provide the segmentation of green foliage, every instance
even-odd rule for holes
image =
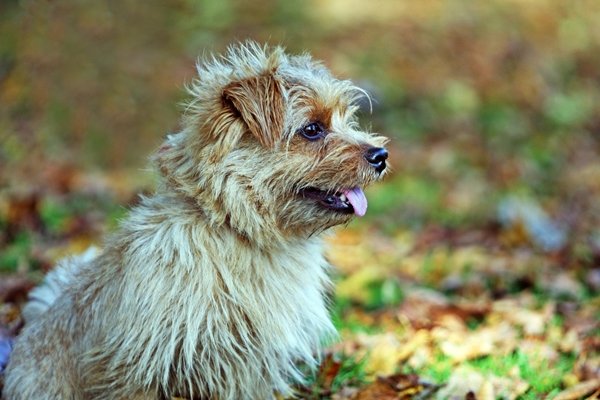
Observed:
[[[342,353],[336,353],[326,358],[319,371],[314,371],[308,375],[303,383],[302,392],[298,397],[307,400],[327,399],[331,397],[331,393],[335,393],[340,391],[344,387],[352,386],[357,387],[364,385],[368,380],[365,371],[365,365],[366,359],[353,356],[349,356]]]
[[[542,356],[534,361],[520,350],[516,350],[515,352],[504,356],[487,356],[466,363],[485,375],[486,373],[502,377],[506,377],[516,373],[530,385],[530,389],[518,399],[524,400],[538,399],[543,396],[558,392],[561,385],[561,378],[573,369],[575,360],[572,356],[561,354],[557,362],[548,365],[548,360],[544,360]],[[447,382],[456,366],[452,360],[442,354],[438,354],[434,362],[422,370],[416,371],[423,376],[426,376],[439,383]],[[409,368],[405,370],[412,372]]]
[[[70,219],[74,213],[74,210],[66,204],[55,199],[48,197],[41,203],[40,210],[40,216],[45,227],[50,234],[58,234],[64,232]]]
[[[333,381],[331,387],[333,394],[345,386],[359,386],[367,381],[365,370],[365,358],[358,358],[354,356],[347,356],[341,355],[341,367],[339,372]]]
[[[18,234],[12,243],[11,243],[0,251],[0,272],[16,271],[17,267],[26,261],[29,257],[31,249],[31,239],[28,233],[23,232]]]
[[[380,332],[381,328],[374,326],[367,326],[353,314],[353,307],[350,302],[344,299],[336,298],[334,305],[331,311],[331,316],[333,324],[338,331],[348,331],[354,333],[368,333],[370,334]]]
[[[399,218],[407,222],[411,222],[417,226],[423,223],[425,215],[430,215],[437,212],[443,213],[441,205],[441,192],[439,183],[434,180],[407,175],[398,175],[393,180],[390,185],[379,185],[369,190],[369,212],[370,216],[375,218],[379,215],[387,215],[391,210],[395,210],[400,214]],[[395,224],[390,228],[396,228],[396,219],[391,220],[387,217],[385,220]]]
[[[594,110],[593,99],[590,93],[582,91],[578,91],[568,94],[562,93],[558,93],[550,97],[545,104],[545,115],[549,121],[558,127],[570,129],[579,126],[590,118]]]
[[[440,353],[438,353],[432,363],[417,372],[424,376],[428,377],[434,381],[439,383],[443,383],[447,382],[452,373],[456,366],[452,359],[449,358]],[[415,372],[408,368],[407,371],[410,372]]]
[[[562,377],[573,370],[575,359],[572,355],[560,354],[558,360],[554,362],[550,361],[542,355],[533,358],[518,350],[517,350],[513,353],[506,356],[490,356],[481,358],[470,362],[471,365],[482,371],[491,373],[500,376],[510,376],[511,371],[517,368],[519,372],[519,376],[529,383],[531,387],[529,395],[541,396],[560,388]]]
[[[364,306],[368,310],[372,310],[387,307],[391,307],[396,306],[402,302],[404,295],[399,282],[395,279],[384,279],[384,280],[371,283],[368,287],[370,294],[369,302]]]

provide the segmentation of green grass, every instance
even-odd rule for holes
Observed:
[[[339,332],[346,331],[353,333],[365,333],[372,334],[381,332],[381,328],[374,326],[367,326],[362,322],[357,320],[351,316],[352,305],[349,301],[341,299],[336,299],[331,311],[331,315],[332,321],[335,327]]]
[[[353,387],[358,387],[362,386],[368,382],[367,376],[365,370],[366,358],[359,358],[338,353],[334,355],[331,360],[324,360],[324,369],[332,367],[327,363],[340,363],[339,369],[331,382],[325,382],[329,378],[326,371],[319,370],[319,373],[315,373],[309,374],[304,385],[303,394],[298,398],[314,400],[330,398],[328,393],[337,393],[344,387],[352,386]]]
[[[532,361],[527,355],[518,350],[511,354],[504,356],[489,356],[470,361],[465,363],[484,374],[491,374],[501,377],[510,376],[510,372],[517,368],[520,376],[524,380],[530,385],[529,390],[518,399],[527,400],[539,399],[543,396],[553,395],[560,391],[562,377],[573,370],[575,360],[575,356],[562,354],[556,362],[551,365],[541,357]],[[409,370],[405,368],[405,372],[413,372],[441,384],[447,382],[453,372],[458,366],[448,357],[440,353],[429,365],[417,371]]]
[[[404,297],[404,294],[398,281],[394,279],[384,279],[382,280],[378,280],[367,285],[365,289],[368,293],[367,301],[364,305],[365,310],[370,311],[381,309],[387,307],[392,307],[401,303]]]
[[[436,382],[441,384],[447,382],[453,371],[456,367],[453,361],[448,357],[440,353],[438,353],[434,362],[422,369],[418,371],[408,371],[411,372],[415,372]]]
[[[393,277],[387,277],[385,278],[378,278],[371,280],[366,280],[360,289],[364,294],[360,300],[346,298],[339,294],[335,300],[336,304],[335,307],[344,310],[353,305],[360,306],[365,312],[380,310],[389,307],[397,306],[401,303],[405,296],[401,286],[401,282],[397,279]],[[343,278],[338,276],[337,281],[343,281]]]
[[[74,210],[67,204],[62,203],[50,197],[45,197],[42,202],[40,208],[40,216],[44,225],[48,230],[49,233],[56,234],[63,232],[67,227],[68,221],[74,214]]]
[[[511,354],[506,356],[492,356],[484,357],[469,362],[470,365],[483,372],[487,372],[499,376],[508,376],[510,371],[517,367],[521,378],[528,382],[531,387],[524,399],[531,398],[538,398],[543,395],[559,390],[563,376],[573,370],[575,361],[575,357],[571,355],[561,354],[555,363],[549,363],[547,359],[542,356],[538,358],[532,358],[518,350]]]
[[[348,386],[350,385],[359,386],[367,382],[365,367],[366,358],[359,359],[353,356],[342,356],[341,362],[342,364],[339,372],[333,381],[331,387],[333,393],[337,392],[342,389],[343,386]]]
[[[31,237],[26,233],[22,232],[17,235],[13,242],[6,246],[0,253],[0,271],[7,272],[12,272],[16,270],[20,263],[26,260],[29,256],[31,248]]]

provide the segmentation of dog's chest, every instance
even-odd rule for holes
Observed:
[[[246,378],[248,387],[256,386],[256,382],[270,382],[272,388],[285,389],[290,378],[299,378],[296,366],[297,362],[314,364],[320,343],[326,337],[331,337],[334,332],[325,306],[324,293],[329,284],[325,262],[319,248],[301,248],[282,253],[262,253],[227,255],[220,263],[212,264],[195,286],[195,296],[188,297],[178,312],[185,319],[179,319],[180,327],[184,334],[172,365],[173,370],[183,372],[178,378],[185,381],[191,377],[197,376],[192,386],[199,385],[210,392],[211,383],[201,378],[201,373],[208,365],[224,374],[219,379],[227,379],[227,375]]]
[[[124,262],[128,266],[118,287],[122,303],[118,314],[127,316],[120,328],[111,330],[111,337],[119,338],[119,343],[134,344],[111,355],[111,362],[126,365],[132,359],[153,367],[133,379],[148,382],[158,382],[163,387],[183,393],[218,393],[223,390],[222,383],[236,376],[237,384],[229,389],[254,388],[263,394],[274,388],[284,392],[290,379],[300,378],[296,363],[314,365],[321,339],[333,336],[334,329],[329,319],[324,298],[329,285],[326,262],[318,238],[283,246],[273,250],[259,249],[239,241],[232,235],[216,232],[201,224],[180,224],[176,218],[164,227],[164,222],[152,234],[136,235]],[[233,394],[222,398],[244,398]]]

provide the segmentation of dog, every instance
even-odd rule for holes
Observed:
[[[26,323],[15,344],[5,375],[5,399],[168,399],[173,396],[194,399],[269,399],[293,394],[292,385],[303,378],[302,372],[317,366],[320,345],[336,336],[327,311],[330,266],[323,255],[323,232],[366,213],[367,201],[362,189],[387,174],[386,138],[360,130],[355,115],[364,92],[349,81],[334,78],[330,72],[308,55],[290,56],[283,49],[248,42],[231,46],[224,55],[197,62],[198,77],[188,87],[191,97],[183,117],[181,132],[169,136],[152,157],[161,178],[155,194],[142,198],[101,249],[62,261],[47,277],[44,285],[33,290],[23,313]]]

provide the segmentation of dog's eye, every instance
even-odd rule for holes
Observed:
[[[325,130],[320,122],[312,122],[300,129],[299,133],[305,138],[309,140],[314,141],[319,139],[325,136]]]

